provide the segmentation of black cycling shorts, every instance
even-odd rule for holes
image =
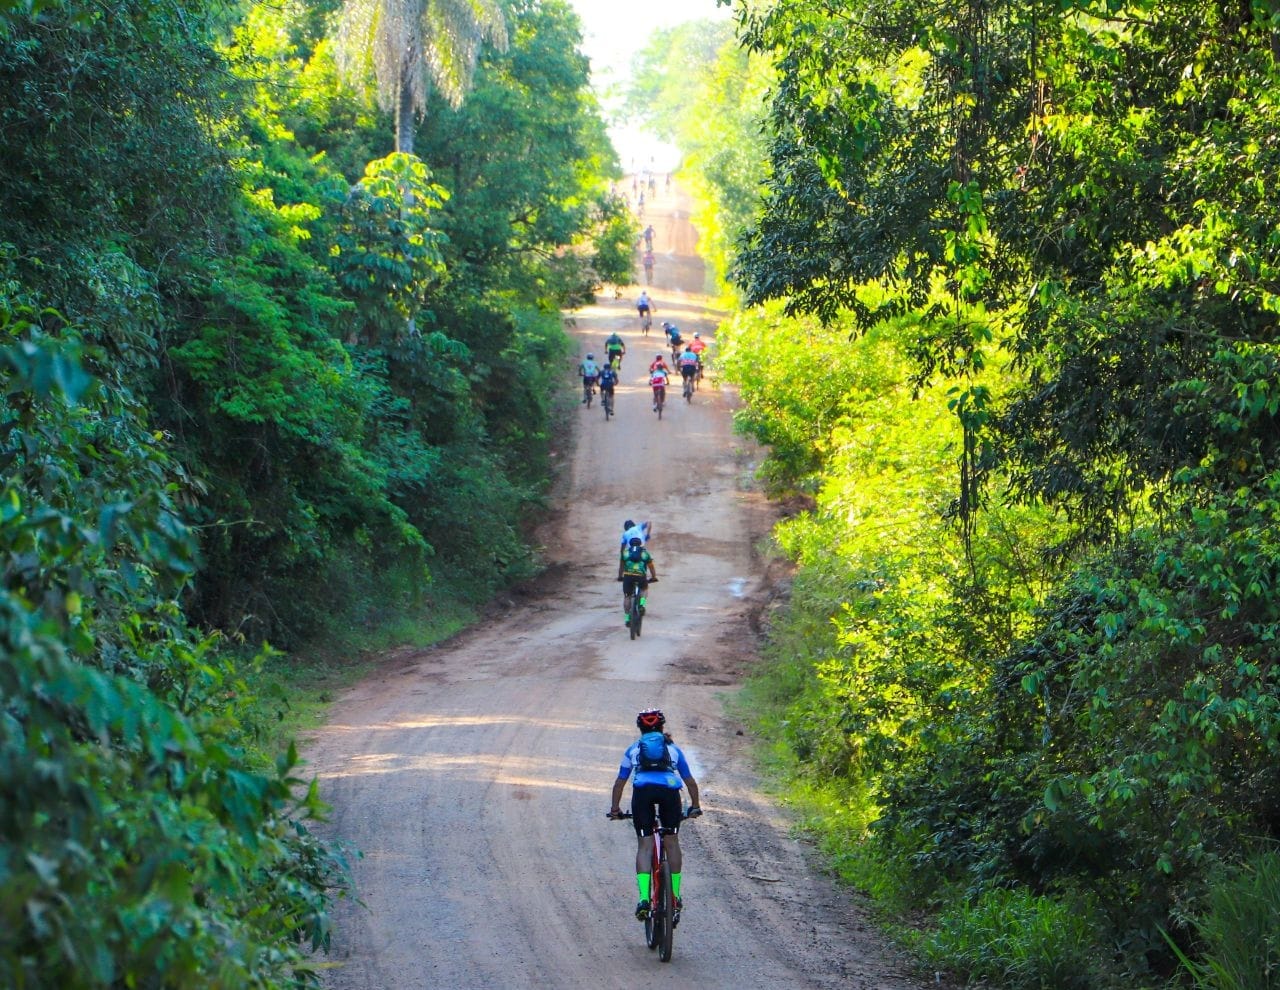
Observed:
[[[683,812],[683,804],[680,789],[657,784],[634,785],[632,793],[632,804],[633,824],[637,834],[643,836],[652,834],[655,823],[654,807],[657,806],[659,819],[663,828],[674,832],[678,831]]]
[[[646,590],[648,583],[648,578],[644,575],[624,574],[623,579],[623,590],[624,596],[630,596],[634,594],[637,589],[642,593]]]

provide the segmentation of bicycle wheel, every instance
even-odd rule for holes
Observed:
[[[604,410],[606,422],[611,417],[613,410],[612,398],[607,394],[602,394],[602,405]]]
[[[640,604],[640,589],[637,588],[633,595],[630,613],[631,620],[629,624],[630,637],[633,641],[641,635],[641,628],[643,613]]]
[[[590,388],[584,388],[584,399],[588,409],[591,407],[594,395],[594,390]]]
[[[675,906],[670,875],[670,868],[664,854],[661,864],[659,884],[660,890],[656,898],[651,899],[651,905],[657,904],[657,915],[654,926],[658,929],[657,935],[659,959],[663,962],[670,962],[673,953],[674,916]]]
[[[693,391],[692,380],[689,376],[684,379],[683,396],[687,403],[691,402]]]
[[[658,903],[659,886],[660,882],[659,873],[655,870],[651,875],[650,901],[651,907],[649,914],[645,921],[645,928],[646,944],[650,950],[658,948],[660,931],[657,921],[657,914],[653,907]]]

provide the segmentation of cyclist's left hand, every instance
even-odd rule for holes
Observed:
[[[703,813],[700,807],[696,806],[691,806],[687,811],[685,817],[688,818],[694,818],[702,816]]]

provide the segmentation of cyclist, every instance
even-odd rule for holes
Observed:
[[[621,362],[621,357],[626,353],[626,347],[625,343],[618,333],[614,332],[606,339],[605,344],[606,359],[611,364],[613,364],[615,356],[618,360],[618,367],[620,370]]]
[[[653,246],[653,240],[655,231],[653,226],[650,223],[643,232],[643,239],[647,250],[652,250]]]
[[[595,362],[593,353],[588,353],[584,361],[580,363],[578,371],[583,382],[584,393],[582,403],[587,404],[587,391],[596,385],[600,372],[600,368]]]
[[[665,390],[669,379],[667,367],[663,363],[661,367],[651,368],[649,382],[653,392],[653,410],[657,410],[659,405],[665,398]]]
[[[650,250],[646,250],[643,255],[642,262],[647,284],[652,284],[652,280],[655,261],[654,253]]]
[[[668,339],[669,345],[673,347],[678,346],[682,341],[682,336],[678,328],[673,324],[668,321],[663,321],[661,325]]]
[[[615,387],[618,381],[618,374],[611,363],[602,368],[599,374],[598,385],[603,399],[606,395],[611,402],[613,400]]]
[[[660,368],[670,376],[671,369],[667,364],[664,354],[658,353],[653,361],[649,364],[649,370],[651,374],[656,370]]]
[[[677,362],[683,379],[687,384],[696,377],[700,361],[697,353],[692,350],[692,341],[681,353]]]
[[[630,518],[624,522],[621,540],[621,551],[624,555],[632,538],[639,538],[644,543],[648,542],[651,532],[651,524],[647,521],[638,524]]]
[[[628,541],[628,547],[620,554],[618,579],[623,583],[624,613],[624,625],[629,626],[632,597],[638,594],[641,610],[647,606],[646,592],[650,581],[656,581],[657,577],[652,556],[644,547],[642,539],[633,536]]]
[[[656,309],[653,306],[646,290],[642,290],[636,304],[639,318],[643,322],[647,317],[656,313]]]
[[[651,758],[642,760],[642,753],[654,739],[646,740],[644,735],[630,746],[623,755],[611,794],[610,819],[622,816],[620,802],[628,778],[634,773],[631,810],[638,841],[636,860],[637,885],[639,897],[635,912],[637,920],[646,920],[650,905],[651,865],[648,838],[658,824],[653,813],[656,804],[661,827],[667,831],[664,843],[672,875],[672,891],[677,909],[672,921],[677,923],[682,909],[681,888],[682,855],[678,838],[678,830],[682,817],[681,786],[687,784],[690,801],[687,817],[701,816],[698,783],[692,774],[685,756],[665,731],[665,716],[660,709],[648,709],[637,714],[636,725],[642,734],[661,733],[665,759],[656,766]]]

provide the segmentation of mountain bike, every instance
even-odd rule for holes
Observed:
[[[583,401],[588,409],[591,406],[595,391],[595,379],[585,376],[583,378]]]
[[[613,398],[614,394],[612,389],[606,390],[601,388],[601,403],[604,410],[606,422],[613,414]]]
[[[660,826],[653,829],[649,915],[645,920],[645,935],[648,948],[658,950],[658,958],[663,962],[668,962],[672,959],[674,930],[680,920],[671,880],[671,872],[662,837],[675,831]],[[624,812],[616,816],[606,815],[614,820],[625,820],[633,818],[632,812]],[[682,821],[688,821],[687,811],[681,814]],[[655,809],[655,823],[659,821]]]
[[[648,336],[652,321],[650,311],[646,310],[641,317],[641,323],[642,333],[644,336]]]
[[[653,386],[654,398],[654,409],[659,420],[661,420],[665,403],[665,386]]]
[[[643,617],[645,613],[645,606],[641,604],[641,600],[648,585],[656,583],[658,579],[651,578],[642,583],[637,583],[630,598],[628,613],[629,618],[628,623],[630,638],[634,640],[640,636]],[[625,577],[618,579],[625,581]],[[624,583],[624,595],[626,586]]]
[[[686,402],[690,403],[695,388],[693,375],[683,375],[683,387],[682,394]]]

